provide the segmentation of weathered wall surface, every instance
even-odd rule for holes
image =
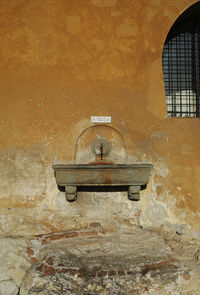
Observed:
[[[131,1],[123,0],[61,0],[29,1],[15,0],[7,1],[1,0],[0,5],[0,161],[0,231],[1,235],[16,234],[24,235],[45,233],[77,228],[87,228],[92,222],[97,221],[106,227],[116,227],[125,224],[140,224],[146,226],[159,226],[163,224],[170,224],[180,231],[187,225],[197,234],[200,230],[200,159],[199,155],[200,139],[200,123],[198,118],[167,118],[162,70],[162,50],[167,33],[176,19],[182,12],[196,1],[192,0],[137,0]],[[128,201],[125,193],[80,193],[78,201],[74,203],[66,203],[64,193],[58,191],[51,166],[56,156],[63,155],[66,162],[72,161],[77,147],[77,139],[84,130],[93,125],[89,120],[92,115],[112,115],[112,126],[124,137],[127,155],[130,162],[151,162],[154,166],[150,182],[147,189],[143,191],[141,201],[136,204]]]

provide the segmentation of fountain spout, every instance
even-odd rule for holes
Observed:
[[[111,147],[110,143],[106,140],[102,138],[97,140],[96,140],[92,143],[91,148],[91,150],[94,156],[98,159],[100,158],[102,161],[104,157],[108,157],[110,153],[111,149]]]

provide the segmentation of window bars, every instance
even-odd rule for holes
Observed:
[[[178,32],[170,34],[170,33],[165,43],[163,51],[163,70],[168,116],[171,117],[200,117],[200,47],[200,26],[196,25],[189,31],[186,24],[183,31],[183,26]]]

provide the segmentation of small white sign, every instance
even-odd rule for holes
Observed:
[[[111,116],[91,116],[91,122],[94,123],[111,123]]]

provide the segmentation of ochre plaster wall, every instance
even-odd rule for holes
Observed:
[[[200,139],[200,122],[198,118],[167,118],[162,70],[162,50],[165,39],[170,28],[181,12],[197,1],[191,0],[52,0],[8,1],[2,0],[0,4],[0,145],[1,154],[0,161],[0,233],[5,234],[18,234],[41,233],[77,228],[84,228],[94,221],[100,221],[105,227],[139,223],[145,226],[159,226],[166,223],[181,228],[187,225],[197,234],[200,229],[200,159],[199,155]],[[67,204],[63,193],[58,191],[51,166],[56,155],[65,154],[65,162],[73,161],[78,137],[84,130],[93,125],[90,121],[90,117],[95,115],[112,116],[111,126],[123,135],[126,145],[127,155],[131,161],[150,161],[155,166],[147,190],[143,191],[141,201],[137,203],[129,202],[123,193],[96,194],[90,193],[81,193],[77,202]]]

